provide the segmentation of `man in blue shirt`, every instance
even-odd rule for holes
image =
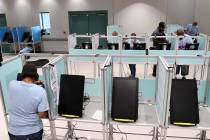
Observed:
[[[36,79],[38,79],[37,69],[35,65],[31,64],[25,64],[23,68],[21,76],[22,76],[22,81],[11,81],[9,85],[9,92],[8,90],[9,98],[9,121],[8,128],[10,139],[11,140],[42,140],[43,129],[43,125],[41,119],[41,118],[45,118],[47,114],[46,112],[49,108],[48,106],[48,102],[46,94],[46,92],[41,86],[37,85],[36,84]]]
[[[196,22],[191,23],[193,24],[188,24],[185,29],[185,33],[191,36],[198,36],[199,34],[198,23]]]

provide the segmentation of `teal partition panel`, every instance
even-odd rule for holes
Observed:
[[[84,91],[85,95],[90,96],[94,96],[98,97],[102,96],[102,92],[101,94],[102,88],[101,90],[102,86],[101,88],[102,84],[102,82],[101,78],[98,78],[94,79],[86,79],[86,81],[92,81],[90,82],[85,82],[85,86]]]
[[[144,50],[122,50],[121,53],[123,55],[146,55],[146,51]]]
[[[108,55],[119,55],[120,54],[120,50],[113,50],[104,49],[100,50],[95,50],[95,54]]]
[[[189,57],[185,57],[187,58],[182,57],[178,57],[176,58],[172,57],[168,58],[170,57],[166,57],[164,58],[168,61],[166,62],[171,65],[176,63],[178,65],[203,65],[205,61],[205,63],[206,63],[204,58],[202,57],[198,57],[200,56],[196,57],[193,57],[195,58]]]
[[[198,91],[198,99],[199,103],[204,103],[205,94],[206,82],[205,80],[199,80],[197,81]]]
[[[90,49],[78,49],[70,48],[69,53],[71,55],[93,55],[94,53],[94,51]]]
[[[177,55],[189,55],[194,56],[201,55],[205,55],[205,51],[203,50],[178,50],[177,53]]]
[[[139,79],[139,92],[141,95],[141,96],[140,100],[147,101],[155,101],[155,94],[156,84],[156,80],[154,79]]]
[[[149,50],[149,55],[163,56],[166,55],[175,55],[175,51],[173,50]]]
[[[198,49],[201,50],[205,50],[205,49],[206,45],[205,47],[206,43],[206,37],[202,36],[201,35],[198,39],[199,46]]]
[[[3,64],[2,68],[1,66],[0,69],[0,78],[2,86],[3,93],[3,97],[5,104],[5,109],[7,113],[8,111],[8,90],[9,82],[13,80],[16,80],[17,76],[17,73],[20,73],[22,69],[22,61],[21,57],[16,57],[16,59],[12,60],[7,63]]]

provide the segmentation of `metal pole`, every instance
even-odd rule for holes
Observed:
[[[206,140],[206,130],[201,130],[200,135],[200,140]]]
[[[53,120],[49,120],[51,133],[52,140],[56,140],[56,130],[55,121]]]
[[[158,127],[153,127],[153,136],[152,140],[158,140]]]
[[[111,124],[109,124],[109,140],[113,140],[113,125]]]

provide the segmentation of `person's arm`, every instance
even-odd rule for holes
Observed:
[[[45,90],[42,95],[42,97],[38,107],[38,114],[40,118],[46,118],[47,116],[47,112],[49,109],[48,99],[47,98]]]
[[[40,118],[47,118],[47,112],[39,112],[38,114]]]

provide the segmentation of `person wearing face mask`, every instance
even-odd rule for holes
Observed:
[[[184,34],[184,30],[180,29],[178,30],[177,30],[176,34],[178,35],[176,36],[181,36],[179,39],[178,49],[181,50],[186,50],[187,44],[189,44],[193,43],[193,42],[192,38],[188,35],[186,35]],[[179,74],[181,70],[181,74],[183,77],[184,80],[185,78],[185,76],[188,75],[189,71],[189,66],[187,65],[177,65],[176,68],[176,74]]]
[[[128,39],[124,42],[127,43],[128,43],[130,47],[129,49],[132,50],[136,49],[134,47],[134,46],[136,43],[140,43],[141,42],[137,39],[136,38],[136,33],[132,33],[131,36],[132,37]],[[129,68],[131,73],[130,77],[135,77],[136,75],[136,64],[129,64]]]

